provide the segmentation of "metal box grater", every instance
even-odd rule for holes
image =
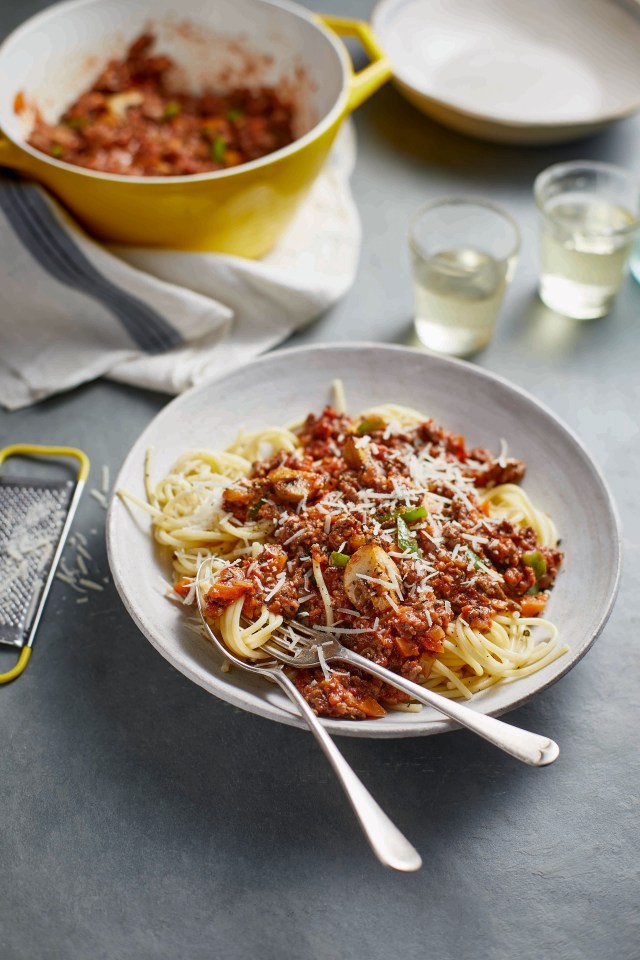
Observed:
[[[50,457],[73,457],[80,462],[76,480],[42,479],[8,476],[0,477],[0,643],[22,649],[17,666],[0,676],[0,683],[8,682],[20,674],[28,661],[40,618],[89,468],[89,463],[84,453],[74,448],[15,445],[0,451],[0,465],[11,456]]]

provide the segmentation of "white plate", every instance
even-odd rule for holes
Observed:
[[[397,85],[412,103],[429,115],[461,132],[491,140],[527,144],[559,142],[586,135],[640,108],[640,6],[631,0],[446,0],[381,0],[374,10],[372,22],[380,42],[393,63]]]
[[[476,694],[472,705],[484,713],[498,714],[515,707],[562,676],[586,651],[606,622],[616,593],[620,561],[620,543],[614,506],[602,477],[581,444],[554,415],[521,390],[476,366],[399,347],[359,344],[314,346],[272,353],[216,381],[193,389],[164,407],[135,443],[118,476],[117,486],[144,498],[143,465],[146,448],[155,447],[155,479],[160,479],[186,449],[225,446],[242,426],[252,429],[289,423],[323,407],[331,399],[330,382],[339,376],[344,382],[350,411],[358,412],[386,400],[416,407],[457,433],[464,433],[470,443],[498,450],[500,438],[506,438],[512,456],[523,458],[529,466],[524,488],[556,519],[567,561],[551,597],[547,614],[557,623],[570,652],[535,675]],[[158,651],[184,675],[222,699],[256,714],[293,725],[304,726],[279,690],[265,680],[236,669],[224,675],[220,658],[211,646],[185,628],[185,612],[163,596],[171,565],[153,545],[147,515],[113,498],[107,521],[108,555],[115,584],[133,620]],[[427,707],[419,713],[394,712],[381,719],[357,722],[331,720],[326,723],[331,732],[362,737],[395,737],[432,734],[455,726]]]

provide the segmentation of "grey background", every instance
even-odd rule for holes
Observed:
[[[600,640],[568,676],[509,718],[558,739],[562,756],[551,769],[530,770],[465,732],[404,741],[340,741],[346,757],[425,857],[419,875],[392,875],[375,862],[324,760],[307,734],[251,716],[215,700],[170,668],[133,627],[112,585],[82,606],[62,583],[55,584],[32,662],[22,679],[0,690],[0,957],[4,960],[185,958],[351,960],[391,957],[635,960],[640,956],[638,909],[638,572],[640,524],[637,511],[640,338],[640,287],[629,279],[611,316],[583,325],[550,314],[536,299],[536,225],[530,186],[536,173],[554,161],[586,156],[639,167],[640,117],[625,121],[598,138],[555,148],[521,149],[480,144],[447,131],[422,117],[389,86],[356,113],[359,152],[353,187],[365,234],[356,285],[336,308],[295,338],[295,343],[362,338],[402,344],[410,338],[412,301],[405,239],[408,219],[420,202],[452,192],[479,193],[507,206],[524,231],[521,260],[493,343],[475,362],[514,379],[548,404],[578,432],[606,473],[621,511],[625,536],[625,570],[618,604]],[[102,463],[115,473],[136,436],[167,400],[160,396],[99,381],[20,413],[0,415],[0,442],[66,442],[83,447],[92,459],[96,487]],[[88,536],[99,574],[108,573],[103,537],[105,511],[85,495],[76,526]],[[45,4],[34,0],[1,0],[0,28],[2,35]],[[323,3],[324,11],[369,16],[369,4],[358,0]],[[6,670],[13,655],[0,651],[0,666]]]

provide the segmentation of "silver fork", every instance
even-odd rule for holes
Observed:
[[[393,672],[371,661],[342,645],[333,634],[328,640],[314,630],[296,622],[288,621],[287,626],[279,628],[261,649],[282,663],[300,669],[320,666],[317,649],[321,646],[325,661],[336,660],[350,664],[383,680],[420,702],[432,707],[521,761],[533,766],[545,766],[555,761],[559,754],[559,746],[551,739],[519,728],[493,717],[479,713],[462,703],[450,700]]]
[[[416,871],[423,865],[420,855],[379,806],[339,751],[307,702],[284,671],[282,666],[273,660],[266,660],[250,663],[235,656],[210,628],[203,610],[200,587],[202,567],[209,562],[208,557],[200,565],[197,576],[196,598],[201,619],[208,636],[225,658],[240,668],[262,676],[278,684],[300,713],[328,759],[346,794],[374,853],[385,866],[404,872]]]

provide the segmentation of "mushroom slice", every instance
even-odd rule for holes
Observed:
[[[359,446],[353,436],[348,436],[343,446],[342,454],[348,466],[355,470],[363,469],[371,460],[370,452],[363,446]]]
[[[400,573],[395,563],[380,546],[373,544],[365,544],[354,553],[345,567],[344,580],[344,588],[347,595],[357,609],[362,611],[370,607],[381,613],[393,605],[388,598],[393,594],[393,600],[402,599]]]
[[[138,90],[129,90],[110,96],[107,101],[107,108],[113,119],[120,121],[125,119],[127,111],[130,107],[141,105],[144,101],[144,95]]]
[[[272,489],[275,496],[280,500],[293,503],[298,503],[310,495],[310,487],[307,476],[301,471],[285,467],[280,467],[271,471],[268,475],[268,479],[272,485]]]

